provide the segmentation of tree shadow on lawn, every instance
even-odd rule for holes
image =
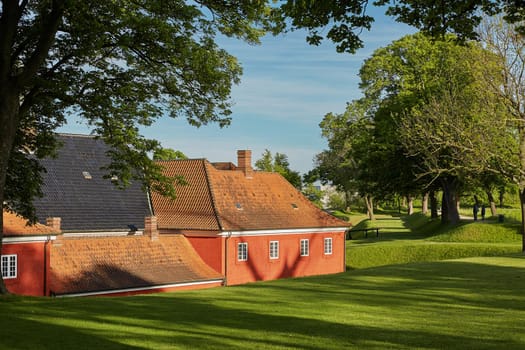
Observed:
[[[478,349],[525,348],[524,338],[504,339],[500,335],[503,331],[521,334],[515,320],[496,317],[525,311],[525,301],[521,293],[525,286],[522,267],[483,264],[461,261],[391,266],[335,275],[259,283],[222,289],[121,298],[96,298],[36,301],[28,306],[23,303],[4,303],[2,307],[8,318],[0,323],[5,332],[11,336],[11,327],[22,331],[15,332],[15,337],[0,337],[0,347],[15,349],[63,349],[178,348],[293,348],[300,349],[381,348],[404,349],[418,348],[435,349]],[[46,323],[47,318],[55,319],[65,317],[73,322],[71,327]],[[458,323],[477,322],[475,329],[458,327]],[[124,341],[130,344],[141,344],[146,339],[150,339],[146,346],[124,346]],[[92,329],[92,324],[104,324],[103,328]],[[31,329],[43,330],[30,337]],[[54,346],[53,337],[62,338],[57,340],[59,346]]]

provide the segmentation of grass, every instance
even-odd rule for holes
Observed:
[[[455,228],[443,226],[421,214],[405,217],[381,213],[375,222],[350,220],[358,227],[381,227],[381,236],[358,237],[347,244],[347,261],[352,270],[341,274],[255,283],[241,286],[131,297],[55,299],[8,296],[0,298],[0,327],[4,335],[0,340],[0,349],[28,350],[51,349],[244,349],[469,349],[525,349],[525,274],[525,257],[519,253],[521,236],[517,235],[513,221],[466,222]]]
[[[1,316],[0,326],[4,333],[0,340],[1,349],[225,349],[284,349],[478,349],[525,348],[525,333],[522,328],[525,315],[524,277],[525,259],[521,256],[508,257],[474,258],[453,261],[387,266],[328,276],[265,282],[227,288],[120,298],[96,298],[52,299],[11,297],[0,299]]]
[[[453,227],[441,224],[439,220],[431,220],[420,212],[409,216],[391,216],[386,214],[378,215],[375,221],[366,220],[362,221],[355,226],[356,229],[373,227],[380,227],[380,237],[376,238],[374,234],[369,234],[366,239],[363,232],[352,233],[352,240],[347,243],[346,260],[348,269],[359,269],[401,263],[435,261],[468,257],[485,256],[497,256],[520,253],[522,236],[518,232],[518,225],[511,221],[499,223],[495,220],[479,221],[475,222],[470,220],[463,221],[459,226]]]

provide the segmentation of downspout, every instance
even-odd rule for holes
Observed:
[[[46,240],[44,243],[44,254],[43,258],[44,262],[43,264],[44,268],[43,275],[43,296],[47,296],[47,284],[48,268],[47,263],[48,247],[50,240],[50,236],[48,235]]]
[[[233,232],[229,231],[226,238],[225,243],[225,248],[224,267],[225,275],[224,282],[224,286],[226,286],[228,285],[227,281],[228,277],[228,250],[229,238],[231,238],[232,233]]]
[[[344,232],[343,243],[344,243],[343,246],[344,252],[343,257],[344,255],[343,264],[343,272],[346,272],[346,255],[347,255],[346,248],[346,231]]]

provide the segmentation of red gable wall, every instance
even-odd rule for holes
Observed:
[[[11,293],[23,295],[37,296],[41,296],[45,295],[46,281],[47,275],[46,271],[49,266],[49,259],[45,257],[45,252],[49,243],[41,242],[34,243],[3,243],[1,255],[11,255],[13,254],[17,256],[17,278],[5,278],[4,281],[6,286]]]

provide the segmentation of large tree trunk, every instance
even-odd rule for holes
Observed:
[[[525,255],[525,189],[520,188],[519,196],[520,196],[521,217],[521,224],[520,229],[522,236],[522,253],[524,253]]]
[[[369,195],[365,195],[364,198],[367,209],[367,214],[370,220],[375,220],[373,202],[373,197]]]
[[[345,191],[344,193],[345,197],[345,211],[349,213],[351,210],[351,205],[350,207],[351,199],[351,195],[349,191]]]
[[[452,178],[445,178],[441,180],[443,192],[443,196],[442,205],[443,209],[442,216],[442,223],[458,224],[460,220],[458,206],[457,180]]]
[[[430,205],[431,219],[436,219],[439,217],[438,210],[438,204],[437,199],[434,191],[433,190],[429,192],[429,199]]]
[[[17,129],[18,123],[18,117],[19,105],[18,96],[15,92],[15,88],[9,84],[5,84],[4,86],[0,86],[0,203],[3,207],[7,171],[9,160]],[[2,250],[3,230],[3,211],[0,217],[0,254]],[[0,273],[0,294],[7,294],[8,292]]]
[[[520,230],[522,235],[522,251],[525,255],[525,174],[524,176],[525,170],[525,126],[521,125],[519,129],[520,144],[519,149],[519,154],[521,175],[518,183],[519,187],[519,191],[521,211],[521,226]]]
[[[491,216],[493,217],[497,215],[497,211],[494,197],[492,193],[492,191],[488,190],[486,192],[490,207],[491,212]]]
[[[413,204],[414,200],[413,196],[409,196],[411,195],[407,196],[407,213],[408,215],[412,215],[414,211],[414,209]]]
[[[427,192],[423,195],[422,202],[422,212],[423,214],[427,214],[428,213],[429,197],[429,192]]]

